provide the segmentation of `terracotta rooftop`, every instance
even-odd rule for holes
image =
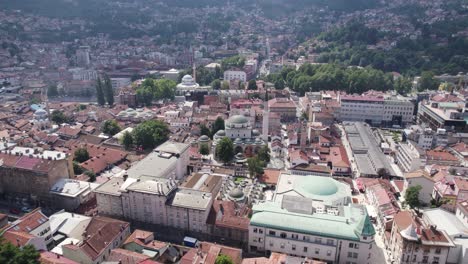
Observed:
[[[40,208],[37,208],[31,212],[26,214],[14,222],[9,225],[9,230],[20,232],[24,232],[29,233],[45,223],[49,221],[48,217],[43,214],[40,210]]]
[[[110,218],[99,216],[95,217],[94,216],[86,229],[86,231],[89,237],[83,241],[83,243],[78,246],[74,245],[64,245],[73,250],[80,250],[87,254],[91,259],[95,260],[101,255],[108,245],[108,243],[112,243],[125,229],[129,227],[129,223],[122,221]]]
[[[47,251],[44,251],[40,252],[40,258],[39,260],[41,264],[79,264],[79,263],[69,259],[57,254]]]
[[[394,217],[394,221],[397,226],[399,231],[402,231],[413,223],[413,218],[411,212],[407,211],[401,211],[397,213],[396,213]]]
[[[120,248],[117,248],[112,250],[107,260],[107,261],[111,262],[114,261],[119,263],[120,264],[138,264],[145,260],[149,259],[149,257],[143,254],[142,254],[124,249]]]
[[[259,179],[259,181],[264,183],[269,184],[276,185],[278,181],[279,176],[281,172],[281,170],[277,169],[266,168],[264,171],[264,173]]]

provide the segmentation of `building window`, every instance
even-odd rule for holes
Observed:
[[[317,248],[315,248],[315,254],[319,254],[320,252],[321,251]]]
[[[315,242],[321,244],[322,243],[322,239],[321,238],[317,238],[316,237]]]
[[[352,256],[352,252],[348,252],[348,258],[352,258],[353,254]]]
[[[253,230],[254,233],[257,233],[258,231],[257,227],[256,229],[255,227]]]
[[[354,248],[354,243],[349,243],[349,248]]]
[[[357,243],[355,243],[354,247],[355,249],[359,249],[359,244]]]
[[[293,239],[298,239],[298,234],[292,234],[291,237]]]
[[[436,254],[441,254],[441,248],[436,248],[435,253]]]
[[[303,240],[306,241],[310,241],[310,238],[307,236],[303,236]]]
[[[428,263],[428,258],[430,257],[426,256],[423,256],[422,264],[423,263]]]
[[[327,245],[333,245],[334,244],[332,239],[327,239]]]
[[[306,248],[305,246],[303,249],[304,252],[307,252],[308,250],[307,246]]]
[[[263,234],[263,229],[259,229],[259,234]]]
[[[358,253],[353,253],[353,258],[358,258]]]
[[[269,231],[269,235],[274,236],[276,236],[276,232],[271,230]]]
[[[367,240],[367,236],[365,236],[364,235],[363,240]]]
[[[328,250],[327,252],[327,256],[331,256],[331,250]]]
[[[282,243],[280,245],[281,249],[284,249],[285,245],[286,244]]]
[[[291,247],[294,252],[296,249],[296,245],[293,244],[292,247]]]
[[[280,234],[281,239],[282,238],[286,238],[287,236],[287,234],[283,232],[283,233]]]
[[[435,264],[439,264],[439,257],[434,257],[433,260],[433,262],[431,263]]]
[[[416,262],[417,256],[415,255],[413,255],[413,260],[411,261]]]

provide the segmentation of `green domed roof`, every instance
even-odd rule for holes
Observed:
[[[338,191],[338,187],[336,183],[332,178],[324,177],[314,177],[311,179],[308,177],[303,177],[305,178],[297,183],[299,183],[297,187],[300,192],[307,196],[309,195],[328,196],[336,194]]]
[[[232,116],[229,120],[230,123],[237,124],[243,124],[248,123],[248,119],[245,116],[241,115],[236,115]]]

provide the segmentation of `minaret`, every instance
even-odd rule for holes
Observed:
[[[193,62],[193,67],[192,65],[193,69],[193,81],[196,83],[197,82],[196,77],[196,64],[194,60]]]
[[[300,146],[303,151],[304,151],[306,146],[308,134],[307,127],[307,122],[306,120],[302,120],[301,123],[301,129],[300,134],[301,132],[300,142]]]
[[[268,141],[269,129],[269,116],[268,97],[268,91],[266,88],[266,93],[265,97],[263,113],[262,136],[263,140],[267,142]]]

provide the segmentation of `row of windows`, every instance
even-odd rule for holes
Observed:
[[[278,234],[280,237],[285,239],[289,238],[295,240],[301,240],[305,241],[310,242],[314,242],[318,244],[326,243],[328,245],[334,245],[334,240],[332,239],[324,239],[323,241],[321,237],[316,237],[314,241],[312,241],[310,237],[308,236],[296,234],[291,234],[288,238],[288,234],[286,232],[282,232]],[[256,233],[263,234],[263,229],[254,228],[252,233]],[[277,236],[277,232],[273,230],[269,230],[268,233],[269,236]]]

